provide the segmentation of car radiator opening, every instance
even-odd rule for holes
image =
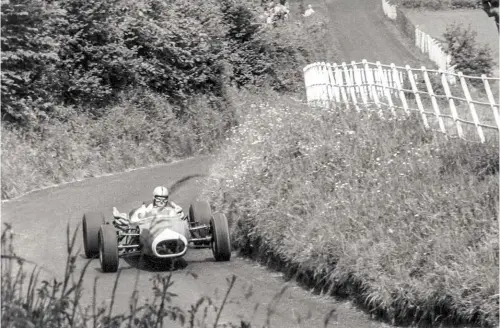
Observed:
[[[176,240],[166,240],[159,242],[156,246],[156,251],[161,257],[161,255],[165,255],[178,254],[183,252],[186,246],[184,242],[183,241],[179,239],[174,239]]]

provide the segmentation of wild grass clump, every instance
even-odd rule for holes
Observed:
[[[312,285],[325,292],[350,296],[374,313],[397,323],[438,322],[466,322],[492,327],[498,325],[498,190],[498,141],[496,137],[484,144],[471,144],[458,140],[446,140],[441,136],[424,131],[418,117],[383,119],[372,113],[338,109],[332,110],[312,109],[295,101],[280,98],[269,102],[258,101],[246,105],[247,117],[233,132],[233,137],[221,151],[206,188],[206,194],[217,209],[228,212],[232,223],[235,246],[264,260],[272,260],[298,274],[309,276]]]

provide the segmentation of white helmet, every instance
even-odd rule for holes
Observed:
[[[168,197],[169,195],[167,187],[159,186],[154,189],[153,194],[154,197]]]
[[[162,207],[166,205],[168,201],[168,195],[169,197],[168,189],[165,187],[161,186],[154,188],[153,195],[153,206],[156,207]]]

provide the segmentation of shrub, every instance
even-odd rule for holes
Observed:
[[[453,24],[448,26],[443,36],[444,36],[446,43],[446,51],[452,56],[451,65],[456,65],[455,70],[461,72],[466,75],[478,76],[482,74],[490,75],[494,64],[491,52],[491,50],[488,45],[479,46],[476,41],[477,32],[473,31],[470,26],[466,29],[461,26],[461,25]],[[481,80],[477,81],[481,84]]]

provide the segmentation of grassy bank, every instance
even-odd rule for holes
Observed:
[[[227,102],[218,104],[220,110],[214,110],[208,98],[199,97],[191,101],[189,113],[180,117],[176,113],[177,108],[169,103],[167,99],[156,94],[145,92],[124,96],[120,103],[105,109],[103,117],[95,118],[85,113],[72,112],[63,107],[60,114],[65,118],[51,121],[43,121],[29,128],[13,128],[7,125],[2,127],[2,199],[8,199],[36,189],[56,184],[149,165],[163,163],[195,154],[209,152],[216,148],[233,122],[234,118],[234,104]]]
[[[375,314],[400,323],[427,321],[434,322],[465,322],[492,327],[498,325],[498,139],[494,138],[482,145],[444,139],[424,132],[418,118],[384,121],[373,115],[340,110],[328,111],[312,110],[297,102],[282,98],[267,102],[257,101],[245,105],[248,115],[219,155],[218,164],[213,167],[206,194],[218,209],[230,213],[236,246],[264,261],[276,261],[282,269],[307,277],[310,284],[327,292],[352,297]]]

